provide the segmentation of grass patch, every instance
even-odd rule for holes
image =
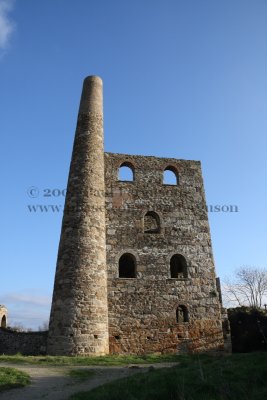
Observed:
[[[5,391],[3,390],[19,387],[23,387],[29,384],[30,384],[30,376],[27,374],[21,371],[19,371],[13,368],[8,368],[0,367],[0,392]]]
[[[12,356],[0,356],[0,362],[21,363],[44,365],[89,365],[111,366],[133,364],[159,363],[160,362],[175,362],[179,361],[181,356],[169,354],[170,355],[157,355],[153,354],[140,356],[132,355],[111,355],[96,357],[86,357],[74,356],[70,357],[66,356],[23,356],[19,354]]]
[[[87,379],[92,377],[95,376],[96,372],[92,370],[84,369],[77,369],[69,371],[68,375],[72,377],[77,378],[80,380],[87,380]]]
[[[214,357],[205,355],[193,356],[184,357],[180,364],[174,367],[150,371],[146,373],[142,373],[125,379],[118,380],[95,389],[89,392],[81,393],[71,396],[72,400],[151,400],[256,400],[267,399],[267,355],[263,353],[251,353],[249,354],[236,354],[229,356]]]

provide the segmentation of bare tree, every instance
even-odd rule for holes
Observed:
[[[9,327],[8,328],[13,331],[20,332],[32,332],[32,328],[26,328],[22,323],[18,322],[13,322],[13,324],[9,325]]]
[[[233,278],[227,278],[223,285],[223,294],[227,302],[234,305],[243,306],[247,306],[255,308],[261,308],[263,304],[264,297],[267,296],[267,269],[260,268],[248,266],[242,266],[236,270]]]

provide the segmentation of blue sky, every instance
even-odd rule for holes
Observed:
[[[266,244],[267,234],[266,182],[267,116],[267,2],[263,0],[111,0],[76,0],[18,1],[0,0],[0,59],[1,195],[2,227],[1,252],[1,281],[0,302],[9,308],[10,322],[36,328],[48,319],[61,223],[62,211],[30,212],[28,205],[64,205],[64,195],[44,197],[45,189],[65,190],[83,78],[93,74],[101,76],[104,82],[105,151],[201,160],[208,205],[238,205],[238,212],[210,212],[209,216],[217,274],[223,278],[242,265],[267,266]],[[39,189],[38,198],[31,198],[26,191],[33,186]]]

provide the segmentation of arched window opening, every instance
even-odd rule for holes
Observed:
[[[157,213],[152,211],[150,211],[146,213],[144,217],[144,233],[160,233],[160,219]]]
[[[119,277],[122,278],[135,278],[136,276],[136,262],[135,258],[132,254],[128,253],[126,253],[122,255],[119,260]]]
[[[183,305],[179,305],[176,310],[176,322],[178,323],[189,322],[189,317],[187,307]]]
[[[125,162],[120,165],[118,173],[118,177],[119,181],[124,181],[129,182],[134,181],[134,168],[130,163],[126,162]]]
[[[171,278],[186,278],[188,277],[187,264],[186,260],[183,255],[178,254],[176,254],[172,256],[170,262],[170,266]]]
[[[6,328],[6,316],[4,315],[1,320],[1,328]]]
[[[168,185],[178,185],[179,183],[179,178],[177,170],[173,167],[171,166],[169,166],[165,168],[163,175],[163,184]]]

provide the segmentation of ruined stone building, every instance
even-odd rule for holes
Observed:
[[[200,161],[122,154],[104,153],[103,140],[102,80],[98,77],[92,76],[85,79],[81,99],[69,175],[56,272],[48,338],[48,354],[66,355],[85,354],[130,353],[175,352],[217,350],[223,349],[222,310],[216,279]],[[122,172],[126,169],[130,174],[126,180]],[[173,178],[172,182],[165,179],[169,173]]]
[[[0,306],[0,327],[2,328],[6,328],[7,324],[7,310],[5,306],[1,305]]]

